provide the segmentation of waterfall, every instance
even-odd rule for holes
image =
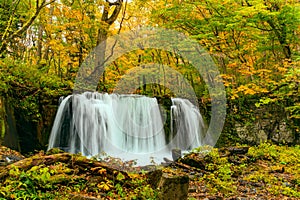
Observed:
[[[202,145],[202,141],[204,129],[204,122],[202,117],[197,107],[190,102],[190,101],[186,99],[176,98],[172,98],[171,115],[171,136],[170,140],[172,144],[170,145],[175,148],[186,150],[190,150],[194,148],[198,147]]]
[[[137,160],[137,164],[142,165],[150,164],[151,159],[156,163],[160,163],[164,157],[171,159],[171,149],[178,148],[184,150],[188,150],[200,146],[203,135],[203,130],[204,124],[200,113],[196,106],[186,99],[172,98],[172,105],[169,112],[171,116],[171,122],[166,122],[162,116],[161,111],[162,106],[158,104],[157,99],[140,95],[103,94],[94,92],[84,92],[86,93],[70,95],[62,100],[59,107],[50,136],[48,150],[55,147],[71,153],[81,153],[86,156],[94,156],[102,153],[125,160]],[[164,128],[164,123],[169,123],[171,132],[166,135]]]

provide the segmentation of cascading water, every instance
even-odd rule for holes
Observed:
[[[172,148],[176,148],[184,150],[190,150],[194,148],[202,145],[202,141],[204,129],[204,122],[202,117],[197,107],[192,104],[189,100],[185,99],[177,98],[172,98],[171,115],[171,137],[170,139]]]
[[[184,150],[189,150],[196,147],[201,146],[201,139],[203,135],[204,124],[199,110],[189,101],[185,99],[173,98],[170,110],[171,119],[170,126],[171,131],[167,139],[163,128],[165,122],[161,113],[162,107],[159,106],[157,99],[139,95],[102,94],[98,93],[84,92],[86,93],[71,95],[62,100],[59,107],[54,123],[49,141],[48,149],[56,147],[72,153],[76,153],[80,152],[86,156],[94,156],[105,152],[107,155],[120,158],[125,161],[132,160],[136,160],[138,165],[146,165],[153,161],[157,163],[162,162],[164,157],[171,159],[171,150],[177,148]]]

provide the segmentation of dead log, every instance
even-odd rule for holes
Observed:
[[[117,180],[117,176],[120,172],[124,176],[126,180],[127,180],[131,179],[127,173],[122,171],[119,171],[110,167],[107,163],[91,160],[83,156],[71,154],[69,153],[57,153],[59,154],[47,155],[36,155],[32,157],[27,158],[14,163],[3,168],[0,173],[0,180],[4,179],[5,178],[9,175],[9,171],[15,167],[17,167],[25,171],[28,170],[34,166],[42,165],[46,165],[46,166],[55,164],[56,163],[63,163],[67,164],[67,167],[72,168],[78,168],[82,171],[87,171],[84,169],[90,169],[91,173],[98,174],[96,173],[100,170],[94,170],[97,169],[105,169],[106,171],[106,175],[107,177],[112,179]]]

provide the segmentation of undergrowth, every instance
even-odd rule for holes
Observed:
[[[257,194],[261,194],[271,198],[276,197],[283,197],[300,198],[300,145],[291,147],[274,145],[269,143],[263,143],[257,146],[250,147],[247,154],[241,155],[236,155],[224,156],[215,148],[205,153],[204,160],[206,164],[201,175],[197,175],[190,179],[190,185],[195,185],[200,188],[204,188],[204,194],[208,195],[218,195],[224,197],[232,197],[240,194],[249,195],[252,190]],[[72,168],[68,165],[64,163],[56,163],[48,166],[43,164],[42,165],[34,166],[27,170],[23,170],[17,167],[10,168],[9,175],[5,178],[0,179],[0,199],[69,199],[76,195],[90,196],[109,199],[157,199],[159,191],[151,187],[144,172],[138,173],[128,173],[129,179],[120,173],[113,179],[107,177],[105,169],[97,169],[99,173],[99,178],[95,177],[89,172],[95,169],[84,169]],[[170,168],[164,171],[168,173],[177,173],[175,169]],[[201,155],[195,149],[196,155]]]

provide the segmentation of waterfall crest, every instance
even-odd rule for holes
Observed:
[[[201,141],[204,125],[202,117],[196,106],[186,99],[172,98],[172,105],[169,112],[171,116],[170,128],[171,132],[165,135],[164,124],[167,123],[162,116],[161,111],[162,106],[158,104],[157,99],[140,95],[103,94],[94,92],[84,92],[86,93],[70,95],[62,100],[59,107],[50,136],[48,150],[55,147],[59,148],[71,153],[81,153],[86,156],[94,156],[105,152],[107,155],[120,158],[125,161],[128,160],[137,160],[138,165],[143,165],[150,164],[151,160],[160,163],[164,157],[171,159],[171,149],[178,148],[184,150],[188,150],[202,145]]]

